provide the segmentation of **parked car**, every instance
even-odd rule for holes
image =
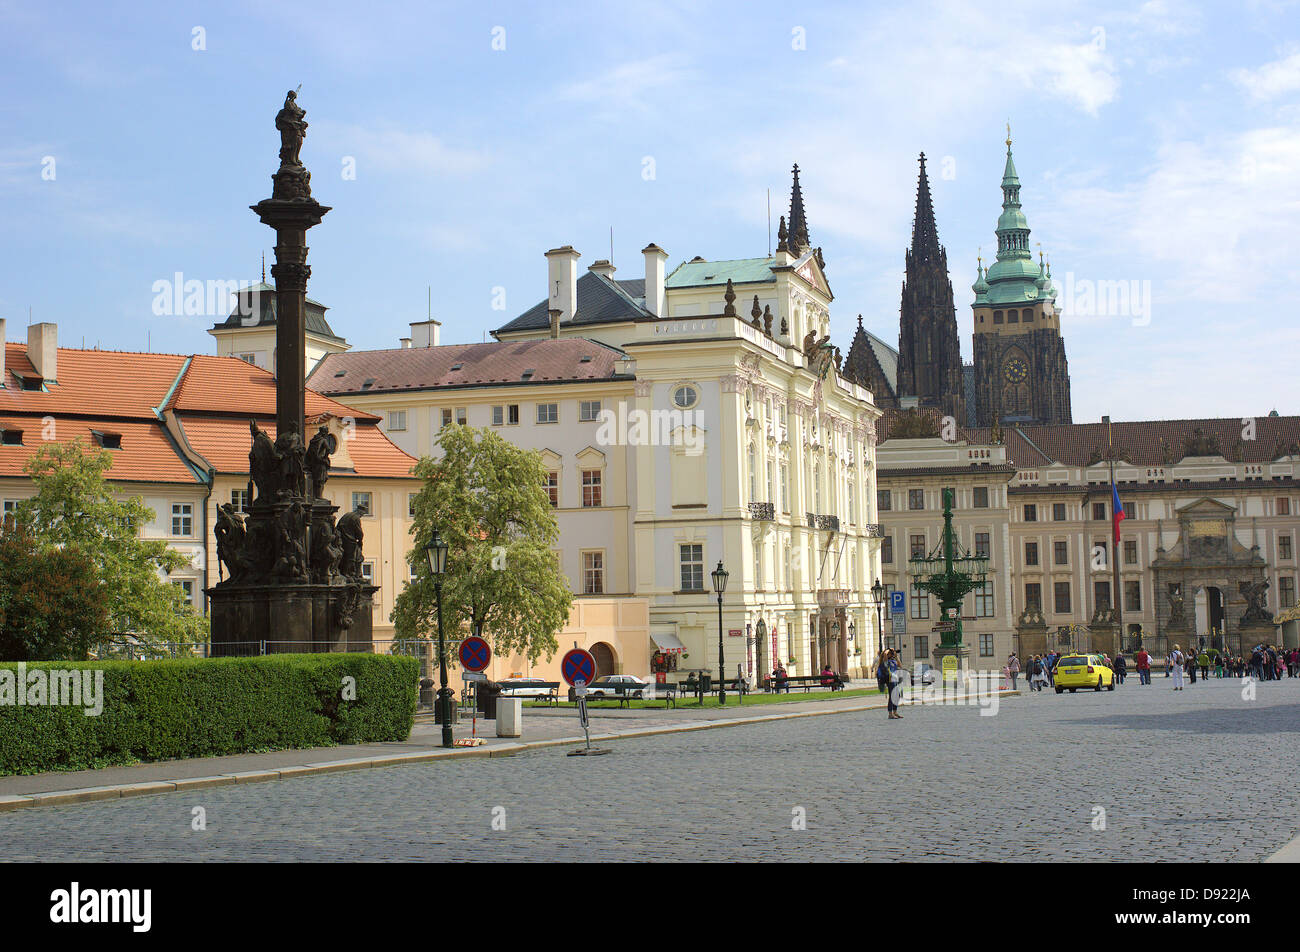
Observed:
[[[508,678],[500,682],[502,696],[521,697],[548,697],[556,690],[556,683],[536,678]]]
[[[598,678],[588,686],[588,696],[595,697],[629,695],[634,698],[642,698],[647,691],[652,688],[650,682],[631,675],[611,675]]]
[[[934,684],[937,679],[935,670],[931,665],[924,663],[918,663],[913,668],[910,673],[909,683],[913,685],[920,683],[925,685]]]

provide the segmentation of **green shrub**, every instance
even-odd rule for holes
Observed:
[[[0,775],[83,769],[123,763],[236,754],[259,750],[406,740],[413,724],[420,664],[414,658],[359,654],[270,655],[265,657],[139,661],[49,662],[27,664],[26,669],[103,670],[102,714],[88,717],[79,706],[16,706],[0,702]],[[355,678],[355,700],[343,700],[344,677]],[[0,661],[0,668],[17,672],[15,663]]]

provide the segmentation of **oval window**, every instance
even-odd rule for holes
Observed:
[[[673,399],[675,406],[681,409],[688,409],[694,406],[698,401],[698,391],[692,386],[684,385],[675,388]]]

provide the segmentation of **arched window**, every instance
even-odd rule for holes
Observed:
[[[1007,312],[1007,323],[1019,323],[1019,311],[1012,309]]]
[[[993,324],[1003,324],[1003,311],[995,311],[993,317]]]

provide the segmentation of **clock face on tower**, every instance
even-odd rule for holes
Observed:
[[[1024,382],[1027,378],[1029,371],[1027,364],[1021,357],[1013,357],[1004,364],[1004,376],[1008,382],[1017,384]]]

